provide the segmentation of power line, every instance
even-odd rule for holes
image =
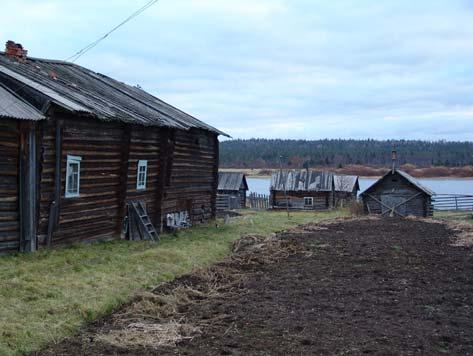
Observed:
[[[142,7],[133,13],[109,31],[99,38],[86,46],[65,60],[68,61],[74,62],[76,61],[87,52],[96,46],[102,41],[107,38],[110,34],[114,32],[131,20],[138,16],[152,6],[160,0],[151,0]]]
[[[124,20],[117,25],[105,34],[96,40],[92,42],[80,50],[70,57],[64,60],[69,61],[73,63],[90,50],[96,46],[105,39],[111,34],[130,21],[138,16],[152,6],[160,0],[151,0],[140,8],[134,12]],[[25,84],[13,92],[11,90],[12,94],[17,94],[21,90],[30,85]],[[2,109],[6,112],[14,104],[12,103],[3,108],[0,104],[0,109]],[[33,85],[32,88],[37,90],[37,87]]]

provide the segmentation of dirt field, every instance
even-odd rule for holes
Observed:
[[[235,244],[232,258],[211,268],[158,287],[154,292],[141,295],[134,302],[84,330],[80,334],[40,352],[45,355],[68,354],[194,354],[199,355],[292,354],[339,355],[377,354],[387,355],[436,354],[473,355],[473,251],[471,246],[454,246],[456,233],[443,225],[412,220],[385,219],[340,221],[323,225],[311,225],[269,237],[248,237]]]

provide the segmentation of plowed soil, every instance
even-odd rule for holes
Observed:
[[[373,354],[378,355],[473,355],[473,253],[471,246],[453,246],[456,234],[445,225],[416,220],[384,219],[359,219],[302,227],[266,238],[255,236],[246,238],[235,244],[232,259],[158,287],[153,293],[144,294],[112,315],[86,328],[77,335],[41,352],[46,355],[132,354],[136,355],[169,354],[210,355],[284,354],[339,355]]]

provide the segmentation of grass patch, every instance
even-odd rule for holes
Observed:
[[[189,272],[195,268],[208,266],[224,258],[229,252],[233,241],[246,234],[267,234],[289,228],[299,224],[337,217],[346,213],[337,211],[317,213],[309,212],[292,212],[290,221],[283,212],[246,212],[243,216],[231,220],[230,224],[217,227],[213,225],[197,227],[175,234],[163,235],[160,243],[116,241],[88,245],[82,244],[62,249],[43,251],[32,254],[0,257],[0,355],[27,353],[38,349],[50,342],[56,342],[77,331],[79,327],[108,313],[129,300],[139,291],[149,289],[159,283]]]
[[[473,212],[471,211],[458,211],[460,212],[452,211],[435,211],[434,216],[434,218],[441,220],[464,222],[471,224],[473,224]]]

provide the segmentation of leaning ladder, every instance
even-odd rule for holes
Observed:
[[[158,241],[159,237],[157,232],[149,217],[145,207],[145,204],[141,201],[132,201],[129,206],[129,230],[128,232],[130,240],[137,240],[135,230],[136,229],[141,238],[141,240],[147,240]]]

